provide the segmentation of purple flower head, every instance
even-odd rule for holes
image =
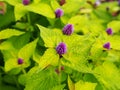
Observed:
[[[24,0],[21,2],[25,5],[28,5],[30,2],[30,0]]]
[[[18,58],[18,64],[20,64],[18,65],[23,64],[23,59],[22,58]]]
[[[104,44],[103,47],[109,50],[110,48],[110,42],[108,42]]]
[[[62,9],[58,8],[58,10],[57,8],[55,12],[56,18],[61,18],[59,17],[63,16],[64,13]]]
[[[67,52],[67,48],[65,43],[62,42],[60,43],[59,44],[56,48],[56,52],[61,56],[61,55],[66,53]]]
[[[71,24],[67,24],[65,27],[64,25],[63,32],[65,35],[71,35],[72,34],[74,30],[74,26]]]
[[[108,35],[112,35],[113,33],[112,28],[107,28],[106,32],[107,32]]]

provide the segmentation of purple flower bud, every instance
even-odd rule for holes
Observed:
[[[74,29],[73,25],[71,24],[67,24],[65,27],[64,25],[63,32],[65,35],[71,35],[73,33]]]
[[[60,71],[57,67],[55,70],[56,73],[58,74],[62,73],[60,72],[64,70],[64,66],[61,66],[61,70]]]
[[[21,2],[25,5],[28,5],[30,2],[30,0],[24,0]]]
[[[109,50],[110,48],[110,42],[108,42],[104,44],[103,47]]]
[[[56,48],[56,52],[61,56],[61,55],[66,53],[67,49],[66,44],[62,42],[60,43],[59,44]]]
[[[61,66],[61,70],[64,70],[64,66]]]
[[[58,8],[55,12],[56,18],[61,18],[59,17],[63,16],[64,13],[62,9]]]
[[[18,64],[20,64],[18,65],[23,64],[23,59],[22,58],[18,58]]]
[[[112,28],[107,28],[106,32],[107,32],[108,35],[112,35],[113,33]]]
[[[61,6],[65,4],[66,2],[66,0],[60,0],[59,3]]]
[[[61,74],[60,73],[59,69],[55,69],[55,71],[57,74]]]

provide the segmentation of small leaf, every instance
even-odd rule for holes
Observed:
[[[75,85],[72,81],[68,75],[68,84],[69,90],[75,90]]]
[[[38,71],[34,73],[34,76],[33,74],[29,80],[28,80],[26,85],[25,90],[52,90],[52,88],[55,88],[53,87],[58,86],[58,75],[54,72],[54,68],[50,68],[50,66],[48,70],[48,68],[43,70],[39,72]]]
[[[119,69],[111,62],[107,61],[106,60],[103,64],[95,68],[94,73],[95,76],[102,85],[108,90],[119,90],[120,88],[120,76],[119,78],[120,74]]]
[[[25,33],[25,32],[20,31],[13,29],[6,29],[1,31],[0,32],[0,39],[5,39],[9,38],[13,36],[18,36]]]
[[[14,11],[15,15],[15,19],[16,21],[21,19],[21,17],[22,17],[28,12],[22,4],[18,4],[20,5],[16,5]]]
[[[49,65],[54,65],[54,66],[58,65],[59,56],[56,52],[55,49],[47,49],[42,57],[40,58],[39,63],[40,70],[41,70],[48,66]]]
[[[10,59],[6,61],[5,62],[5,72],[7,72],[14,68],[15,68],[19,67],[17,63],[17,58],[12,58],[14,59]]]
[[[88,24],[88,18],[82,15],[75,15],[77,16],[73,16],[73,17],[69,19],[68,23],[73,24],[75,28],[75,32],[78,32],[84,27]],[[82,21],[82,22],[81,23],[81,21]]]
[[[46,47],[56,47],[58,43],[62,42],[61,41],[61,38],[60,38],[62,34],[57,32],[44,27],[39,25],[36,26],[38,26],[40,30],[40,34],[44,42]]]
[[[112,49],[115,50],[113,49],[118,50],[120,50],[120,42],[119,44],[120,36],[119,35],[115,35],[111,37],[107,36],[109,37],[106,37],[106,41],[105,39],[104,42],[108,42],[109,41]]]
[[[112,21],[109,23],[108,23],[107,27],[110,28],[114,29],[113,30],[113,33],[116,33],[120,31],[120,26],[119,28],[120,22],[120,21],[116,21],[118,20],[114,21],[116,20]]]
[[[5,1],[11,5],[13,5],[14,6],[19,4],[22,3],[21,0],[3,0]]]
[[[21,74],[18,78],[18,80],[21,85],[25,85],[26,83],[26,74]]]
[[[26,10],[39,14],[49,18],[55,18],[55,16],[54,12],[51,7],[47,4],[43,3],[37,3],[35,4],[31,4],[27,6],[26,5]]]
[[[80,81],[76,83],[75,86],[75,90],[95,90],[95,88],[97,84],[96,83],[86,82]]]
[[[87,59],[89,55],[91,46],[93,41],[88,40],[84,40],[82,37],[81,41],[79,37],[78,40],[76,39],[71,38],[71,41],[69,42],[69,39],[66,38],[65,41],[67,41],[67,39],[69,43],[67,43],[67,49],[68,49],[66,54],[63,55],[64,59],[62,60],[61,60],[63,65],[70,67],[73,69],[74,69],[81,72],[90,72],[88,73],[92,72],[90,67],[88,66],[87,65]],[[76,42],[74,41],[76,40]]]
[[[29,43],[22,48],[20,50],[18,54],[18,57],[24,59],[22,60],[28,61],[29,59],[32,55],[33,54],[36,47],[36,46],[38,39],[35,40]]]

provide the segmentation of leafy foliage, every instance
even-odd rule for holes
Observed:
[[[0,89],[3,90],[119,90],[120,88],[120,43],[120,26],[119,28],[120,20],[120,4],[119,0],[57,0],[30,0],[27,5],[23,3],[23,0],[0,0]],[[59,17],[57,17],[55,11],[57,10],[61,10],[62,15]],[[104,47],[105,43],[109,43],[109,49]],[[108,28],[112,29],[111,30],[112,34],[108,34]],[[67,28],[63,29],[67,24]],[[18,63],[20,59],[22,63]],[[61,53],[58,53],[58,49]]]

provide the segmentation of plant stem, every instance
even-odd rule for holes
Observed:
[[[31,25],[30,15],[28,11],[27,15],[28,23]]]
[[[59,58],[59,64],[58,68],[59,72],[59,85],[61,85],[61,62]]]
[[[13,78],[15,82],[18,89],[21,89],[16,77],[14,76]]]
[[[24,68],[22,68],[23,75],[24,74],[26,74],[26,72]]]

